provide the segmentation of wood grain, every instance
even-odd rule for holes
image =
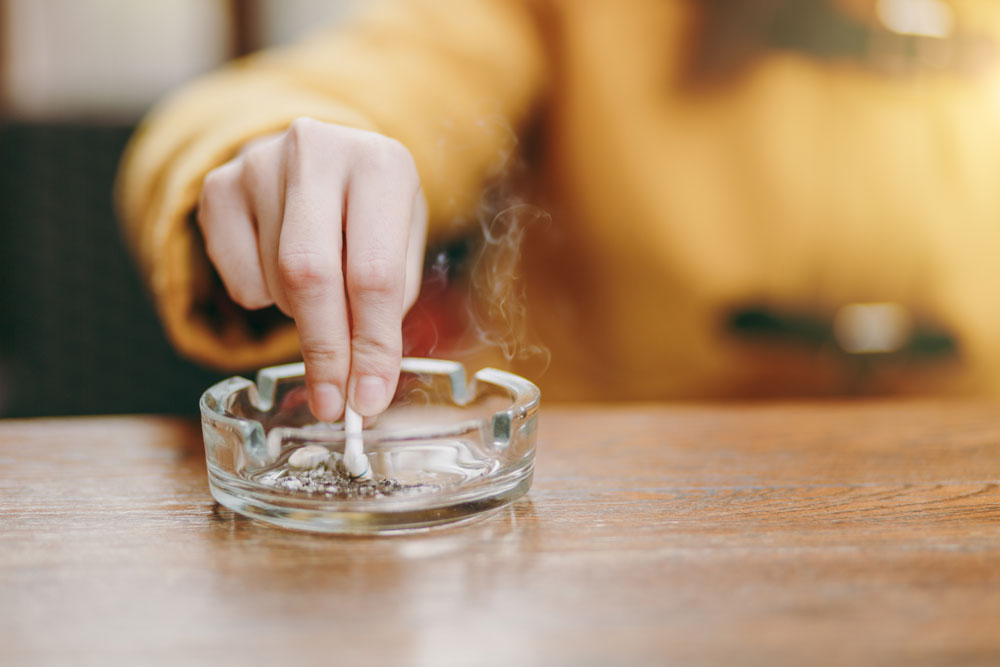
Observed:
[[[283,531],[243,519],[214,504],[208,496],[199,427],[190,421],[160,418],[94,418],[0,422],[0,664],[521,664],[1000,664],[1000,405],[991,403],[908,401],[704,406],[544,407],[535,485],[527,498],[483,522],[421,535],[389,538],[335,538]]]

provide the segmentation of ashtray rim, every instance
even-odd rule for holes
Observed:
[[[423,530],[473,519],[514,501],[529,490],[533,478],[536,422],[541,392],[535,384],[515,374],[493,368],[481,368],[468,381],[464,365],[457,361],[404,357],[400,370],[407,374],[446,377],[449,385],[438,396],[459,408],[469,406],[483,395],[480,384],[502,389],[500,397],[506,407],[474,418],[430,426],[402,428],[366,428],[364,434],[365,450],[374,451],[407,443],[474,436],[478,441],[491,444],[495,451],[519,452],[523,442],[528,448],[493,473],[435,491],[411,496],[349,499],[317,497],[282,491],[219,466],[214,452],[226,430],[242,440],[242,465],[266,466],[279,459],[290,441],[335,445],[347,440],[342,422],[319,422],[301,426],[273,425],[265,431],[267,421],[232,413],[231,408],[240,392],[246,392],[240,399],[261,413],[274,410],[279,383],[301,381],[305,371],[303,362],[262,368],[254,381],[236,375],[209,387],[200,398],[210,492],[219,503],[241,514],[286,528],[339,534],[384,534]]]
[[[458,408],[467,405],[476,398],[478,383],[489,384],[511,392],[511,405],[494,413],[490,418],[490,431],[494,443],[498,445],[508,444],[513,434],[511,426],[515,421],[532,416],[538,409],[540,402],[540,390],[535,384],[516,374],[490,367],[480,369],[468,381],[465,366],[457,361],[429,358],[403,357],[401,364],[401,373],[447,376],[450,383],[451,399]],[[259,369],[255,382],[241,376],[234,376],[221,381],[206,389],[201,396],[199,406],[203,415],[210,414],[212,418],[238,428],[244,432],[259,429],[263,432],[263,425],[257,420],[234,416],[226,410],[226,401],[238,392],[247,389],[252,406],[262,412],[272,410],[278,383],[305,377],[305,366],[302,362],[280,365]],[[389,430],[382,430],[377,427],[365,429],[365,439],[382,442],[427,439],[453,436],[487,426],[484,420],[472,419],[440,427],[431,427]],[[295,438],[310,440],[322,434],[323,439],[344,437],[342,431],[331,423],[326,428],[278,426],[265,433],[268,440],[282,438]]]

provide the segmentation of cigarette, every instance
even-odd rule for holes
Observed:
[[[346,440],[343,460],[345,469],[351,477],[356,479],[361,478],[367,479],[371,478],[372,474],[368,458],[364,453],[363,428],[363,418],[348,405],[345,409],[345,424]]]

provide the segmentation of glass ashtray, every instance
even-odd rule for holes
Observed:
[[[343,423],[317,422],[308,408],[302,363],[263,368],[255,382],[236,376],[213,385],[201,397],[200,403],[210,491],[220,504],[243,515],[287,528],[334,533],[368,534],[416,530],[473,519],[504,506],[526,493],[532,481],[540,392],[534,384],[514,374],[490,368],[477,371],[470,382],[461,363],[435,359],[404,358],[398,389],[388,410],[367,424],[362,434],[363,450],[371,471],[364,479],[352,477],[342,465],[347,438]]]

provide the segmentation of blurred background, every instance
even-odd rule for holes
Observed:
[[[294,41],[306,31],[342,20],[363,3],[355,0],[0,0],[0,417],[141,412],[193,413],[199,393],[220,376],[181,359],[170,348],[123,246],[112,207],[112,185],[120,153],[135,125],[152,103],[178,85],[241,54]],[[793,50],[814,59],[855,62],[891,77],[927,70],[961,78],[995,56],[993,34],[956,29],[961,17],[975,25],[996,25],[998,0],[878,0],[696,0],[707,11],[699,40],[692,40],[692,82],[721,85],[764,50]],[[776,313],[752,305],[732,314],[727,326],[742,337],[803,344],[810,353],[833,342],[842,353],[872,352],[872,341],[894,340],[898,312],[891,309],[846,309],[837,323],[808,312]],[[949,360],[957,351],[946,330],[917,327],[906,332],[912,356]]]
[[[150,105],[179,84],[242,53],[295,40],[304,30],[335,22],[352,10],[351,0],[0,0],[0,347],[0,417],[137,412],[194,413],[198,394],[219,376],[180,359],[169,346],[119,236],[110,194],[119,156],[132,129]]]

